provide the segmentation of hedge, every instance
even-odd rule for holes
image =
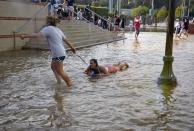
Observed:
[[[93,11],[101,16],[106,16],[107,18],[108,14],[108,8],[106,7],[99,7],[91,6],[92,10]],[[77,5],[78,8],[84,9],[86,6],[87,5]]]

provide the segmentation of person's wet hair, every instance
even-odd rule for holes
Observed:
[[[98,68],[98,64],[97,59],[91,59],[90,62],[93,61],[96,65]]]
[[[47,19],[47,24],[52,26],[56,26],[59,22],[60,24],[60,20],[57,18],[51,16],[47,16],[46,21]]]

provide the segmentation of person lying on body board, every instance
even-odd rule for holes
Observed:
[[[130,66],[125,62],[121,63],[120,61],[118,64],[108,64],[103,66],[99,65],[98,66],[98,62],[97,59],[91,59],[90,62],[90,64],[84,72],[86,74],[93,77],[98,76],[111,75],[109,74],[115,73],[124,69],[128,68]]]

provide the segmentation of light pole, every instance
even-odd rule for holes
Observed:
[[[185,0],[182,0],[181,13],[181,14],[182,19],[185,15]]]
[[[113,0],[109,0],[109,13],[112,13],[113,11]]]
[[[154,10],[154,0],[152,0],[152,11],[155,11]],[[152,12],[152,13],[153,13],[154,12]]]
[[[176,4],[175,0],[169,0],[169,4],[168,17],[168,23],[167,32],[166,41],[165,56],[163,58],[164,63],[162,72],[161,73],[159,79],[159,84],[174,85],[174,87],[177,83],[176,78],[173,72],[172,65],[174,59],[172,55],[173,49],[173,35],[174,27],[175,11],[175,2]]]
[[[122,14],[121,13],[121,0],[117,0],[117,7],[118,15]]]
[[[188,10],[187,14],[188,12],[187,16],[189,19],[190,14],[190,0],[188,0],[188,5],[187,6]]]
[[[154,21],[153,19],[154,17],[154,0],[152,0],[152,1],[151,14],[151,20]]]

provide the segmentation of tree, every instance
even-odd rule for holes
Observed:
[[[137,7],[132,9],[131,12],[132,17],[133,17],[139,14],[144,15],[145,15],[149,12],[149,8],[145,6],[139,6]]]
[[[181,17],[181,6],[178,6],[175,11],[175,16],[177,17]]]
[[[157,14],[158,19],[159,17],[163,17],[163,18],[167,17],[168,13],[167,9],[165,6],[161,7]]]

